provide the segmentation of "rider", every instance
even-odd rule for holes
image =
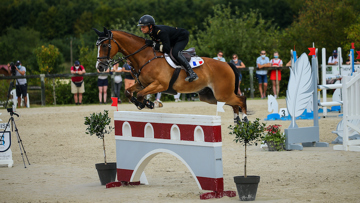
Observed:
[[[189,33],[187,30],[180,28],[176,28],[168,26],[162,25],[155,25],[155,21],[153,17],[149,15],[145,15],[141,17],[137,26],[141,26],[141,30],[144,34],[148,34],[153,40],[146,40],[146,44],[149,46],[154,46],[156,50],[169,54],[172,46],[172,53],[174,57],[185,69],[189,76],[184,79],[190,82],[197,80],[198,78],[197,74],[194,72],[184,56],[183,56],[181,52],[186,46],[189,40]]]

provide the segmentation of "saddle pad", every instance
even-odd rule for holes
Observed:
[[[196,56],[192,57],[191,58],[191,59],[189,63],[192,68],[198,67],[204,64],[204,60],[200,57]],[[165,58],[169,65],[174,68],[180,68],[185,69],[182,66],[178,65],[177,65],[173,62],[168,54],[164,53]]]

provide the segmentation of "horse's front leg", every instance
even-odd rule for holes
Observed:
[[[146,95],[153,94],[160,92],[165,91],[167,88],[162,85],[157,81],[155,81],[142,90],[138,92],[137,96],[137,100],[142,103],[149,108],[152,109],[154,108],[154,103],[146,99],[145,98]]]
[[[143,89],[140,85],[139,83],[135,83],[134,85],[125,90],[125,95],[129,100],[131,102],[136,105],[139,110],[140,110],[145,107],[145,105],[137,100],[133,95],[132,97],[132,93],[141,91]]]

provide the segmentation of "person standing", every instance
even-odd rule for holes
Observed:
[[[224,57],[223,56],[223,52],[221,51],[219,51],[216,58],[215,56],[213,59],[218,60],[224,62],[226,62]]]
[[[115,97],[119,98],[118,99],[118,103],[121,103],[120,95],[120,91],[122,86],[122,78],[120,74],[116,74],[114,77],[114,91]],[[122,68],[118,66],[120,65],[118,63],[114,65],[111,71],[116,73],[120,73],[122,72]]]
[[[20,108],[21,104],[21,95],[24,99],[24,103],[27,108],[27,79],[25,78],[21,78],[16,80],[16,95],[18,99],[18,108]],[[21,62],[18,60],[15,65],[16,69],[16,73],[15,76],[25,76],[26,74],[26,67],[24,66],[22,66]]]
[[[272,86],[275,99],[276,98],[278,98],[280,87],[281,75],[281,71],[280,69],[278,70],[271,70],[270,76],[270,80],[272,80]],[[283,66],[283,62],[282,61],[279,57],[279,56],[278,52],[274,52],[274,58],[270,61],[271,67],[281,67]],[[277,73],[277,79],[276,76],[276,71]]]
[[[99,103],[102,104],[106,104],[107,97],[108,81],[108,75],[99,75],[98,78],[98,82],[99,96]],[[110,72],[109,68],[105,69],[107,70],[103,70],[100,72],[98,68],[97,71],[99,73],[108,73]]]
[[[122,70],[125,74],[124,81],[125,86],[125,90],[134,85],[135,83],[135,79],[132,77],[131,72],[131,68],[132,68],[130,64],[131,63],[130,60],[127,59],[123,66]],[[132,97],[132,92],[131,95]]]
[[[240,88],[241,81],[242,79],[242,75],[240,69],[241,68],[245,68],[245,66],[243,62],[239,59],[238,60],[238,56],[237,54],[233,54],[232,59],[231,61],[230,59],[230,63],[233,63],[236,67],[238,71],[239,75],[239,81],[238,94],[241,95],[242,95]]]
[[[332,54],[333,55],[329,57],[328,61],[328,65],[337,65],[339,63],[339,59],[338,55],[337,50],[333,50]],[[341,57],[340,56],[341,60],[340,58],[340,64],[342,64],[342,60],[343,61]]]
[[[81,105],[82,101],[82,95],[85,91],[83,77],[81,76],[71,77],[72,82],[71,83],[71,93],[74,94],[74,100],[76,105]],[[79,60],[75,61],[74,66],[71,67],[71,74],[77,74],[81,75],[85,73],[86,73],[85,68],[81,65],[80,64]]]
[[[271,67],[270,62],[268,57],[266,57],[266,51],[264,50],[262,50],[259,57],[257,58],[256,63],[259,70],[257,70],[256,71],[256,75],[258,79],[259,86],[259,90],[261,95],[261,99],[265,99],[266,98],[267,82],[267,70],[260,70],[261,69],[265,67]]]

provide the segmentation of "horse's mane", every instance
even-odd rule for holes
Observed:
[[[146,40],[146,38],[138,36],[132,33],[126,31],[120,30],[109,30],[112,31],[117,31],[125,33],[139,38]]]

